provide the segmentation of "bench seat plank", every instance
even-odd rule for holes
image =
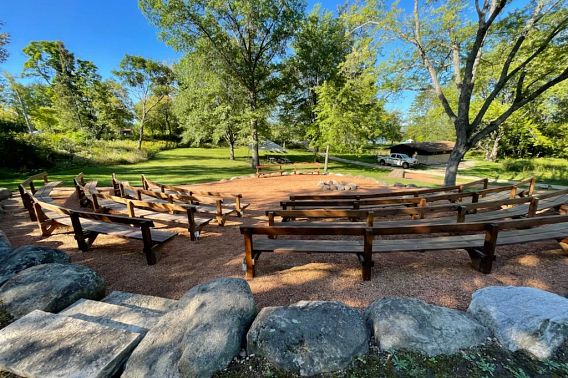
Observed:
[[[134,228],[128,225],[104,222],[81,218],[81,224],[84,230],[115,236],[140,240],[144,240],[140,229]],[[177,233],[163,230],[150,229],[153,241],[161,243],[166,241],[177,235]],[[59,223],[71,227],[72,223],[70,217],[66,216],[62,216],[53,212],[45,212],[49,218],[55,220]]]

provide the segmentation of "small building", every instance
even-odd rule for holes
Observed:
[[[390,153],[402,153],[412,157],[416,154],[416,158],[420,164],[430,165],[445,164],[449,161],[450,154],[454,147],[455,143],[450,141],[439,141],[435,142],[422,142],[404,143],[392,146],[390,149]]]

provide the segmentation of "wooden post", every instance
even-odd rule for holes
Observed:
[[[131,201],[127,201],[127,208],[128,216],[131,217],[135,217],[135,212],[134,207],[135,209],[133,202]]]
[[[225,221],[223,217],[222,208],[222,200],[217,200],[216,203],[216,216],[219,226],[224,226]]]
[[[370,227],[365,230],[364,241],[364,247],[362,267],[362,279],[365,281],[370,281],[372,274],[372,248],[374,236]]]
[[[143,189],[148,190],[149,190],[149,187],[145,179],[145,176],[143,175],[141,175],[141,180]]]
[[[487,189],[488,187],[488,178],[484,178],[486,179],[483,179],[483,189]]]
[[[517,187],[515,186],[513,186],[510,193],[509,198],[511,199],[515,199],[517,194]]]
[[[237,195],[235,199],[235,203],[236,213],[237,217],[241,217],[243,216],[243,212],[241,206],[241,196],[239,195]]]
[[[459,206],[458,208],[457,223],[464,223],[467,212],[467,207],[465,206]]]
[[[329,150],[329,144],[328,146],[327,144],[326,149],[324,164],[324,174],[328,172],[328,168]],[[318,175],[319,173],[319,168],[318,170]]]
[[[192,207],[188,208],[187,207],[188,225],[188,230],[190,234],[190,240],[194,241],[197,240],[197,239],[194,214],[195,209]]]
[[[149,265],[153,265],[157,263],[157,258],[154,252],[152,238],[149,224],[145,223],[141,226],[142,237],[143,237],[144,248],[143,250],[146,257],[147,263]]]
[[[538,209],[539,198],[537,197],[532,197],[530,201],[529,209],[528,212],[527,217],[533,217],[535,216]]]
[[[374,213],[373,211],[369,211],[367,216],[367,220],[366,225],[369,227],[373,227],[374,223]]]
[[[78,248],[83,252],[86,252],[88,249],[88,245],[86,241],[85,240],[85,236],[80,222],[79,215],[76,213],[72,212],[70,215],[71,220],[73,229],[74,231],[74,236],[78,244]]]
[[[529,196],[533,195],[535,188],[536,181],[534,177],[531,177],[529,185],[529,189],[528,194]]]
[[[245,278],[250,279],[255,278],[255,269],[252,252],[253,247],[252,234],[249,230],[244,235],[245,253],[245,257],[246,271]]]
[[[483,249],[484,256],[481,258],[479,269],[482,273],[487,274],[491,273],[493,260],[495,259],[495,252],[499,229],[497,224],[488,224]]]
[[[269,212],[268,215],[268,224],[270,227],[274,226],[274,222],[275,216],[274,212]],[[271,239],[276,239],[276,235],[268,235],[268,238]]]

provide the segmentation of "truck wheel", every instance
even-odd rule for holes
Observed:
[[[409,168],[409,164],[405,162],[402,164],[402,168],[404,169],[408,169]]]
[[[379,165],[384,166],[385,165],[385,161],[384,160],[380,160],[379,163]]]

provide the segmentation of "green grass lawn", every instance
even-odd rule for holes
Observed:
[[[48,170],[50,180],[62,180],[66,186],[72,185],[72,179],[78,172],[83,172],[87,180],[97,180],[100,186],[110,186],[112,172],[116,173],[121,180],[130,181],[133,185],[138,185],[140,181],[140,175],[144,174],[155,181],[172,184],[196,183],[214,181],[235,176],[247,175],[256,172],[250,167],[248,150],[245,146],[236,150],[236,159],[232,161],[228,159],[228,148],[181,148],[159,152],[149,160],[133,164],[105,165],[91,165],[77,166],[73,168],[53,168]],[[389,170],[367,168],[330,161],[329,170],[334,173],[340,173],[373,178],[389,184],[401,181],[401,179],[388,177]],[[27,177],[41,170],[16,172],[0,167],[0,186],[15,190],[18,184]],[[314,154],[310,152],[301,150],[292,150],[284,156],[295,162],[314,162]],[[432,184],[413,182],[418,185],[428,186]],[[318,158],[323,163],[323,157]]]
[[[562,185],[568,185],[568,162],[566,159],[552,158],[534,158],[532,159],[506,159],[496,162],[492,162],[479,159],[475,159],[475,166],[458,170],[461,175],[466,175],[482,177],[487,177],[491,179],[518,180],[532,176],[536,177],[537,182],[544,183]]]

